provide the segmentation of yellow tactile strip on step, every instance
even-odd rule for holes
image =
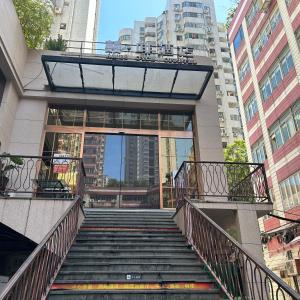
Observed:
[[[93,290],[151,290],[174,289],[178,289],[201,290],[207,290],[214,289],[216,286],[212,283],[205,283],[183,282],[178,283],[161,283],[163,284],[157,283],[101,283],[79,284],[53,284],[51,288],[53,290],[78,290],[82,291]]]

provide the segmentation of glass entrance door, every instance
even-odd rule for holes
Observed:
[[[107,134],[85,133],[83,156],[86,173],[86,192],[85,201],[89,207],[126,208],[160,208],[160,202],[159,162],[158,140],[158,136],[130,135],[113,135]]]

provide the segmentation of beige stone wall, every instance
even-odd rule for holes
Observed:
[[[72,202],[64,200],[34,199],[35,200],[27,199],[11,199],[0,199],[0,222],[11,228],[35,242],[39,244],[63,214]]]

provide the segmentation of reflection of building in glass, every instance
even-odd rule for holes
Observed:
[[[131,185],[142,186],[151,186],[159,184],[159,175],[158,152],[158,144],[157,137],[143,136],[126,136],[125,143],[125,176],[124,178],[125,184]]]
[[[52,133],[50,132],[46,134],[45,139],[43,154],[46,156],[53,156],[56,154],[66,154],[66,156],[71,157],[80,157],[80,153],[81,139],[79,134],[56,133]]]
[[[84,151],[83,155],[85,168],[86,172],[86,183],[94,187],[105,187],[108,181],[108,177],[104,173],[104,165],[105,143],[106,138],[105,135],[97,134],[89,134],[85,136]]]
[[[194,157],[193,144],[192,139],[170,138],[162,138],[161,142],[162,154],[162,182],[168,185],[172,185],[172,179],[180,167],[183,161],[187,161],[188,160],[193,161]]]
[[[164,159],[162,161],[162,182],[167,184],[171,184],[171,182],[173,171],[177,169],[176,164],[176,139],[167,138],[163,138],[161,141],[162,153]]]

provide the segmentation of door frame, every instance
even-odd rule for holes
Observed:
[[[162,162],[161,139],[164,138],[189,138],[194,139],[194,135],[193,131],[175,131],[155,129],[148,130],[144,129],[115,128],[104,128],[81,126],[72,126],[50,125],[45,125],[41,148],[41,155],[42,155],[45,138],[46,133],[50,132],[57,133],[70,133],[82,135],[81,136],[80,158],[84,157],[83,156],[83,151],[85,134],[89,133],[118,135],[123,134],[123,135],[154,136],[158,136],[158,151],[159,159],[158,157],[159,167],[159,179],[160,201],[160,209],[170,209],[163,207],[163,197],[162,174]],[[194,152],[195,150],[195,140],[194,142]]]

